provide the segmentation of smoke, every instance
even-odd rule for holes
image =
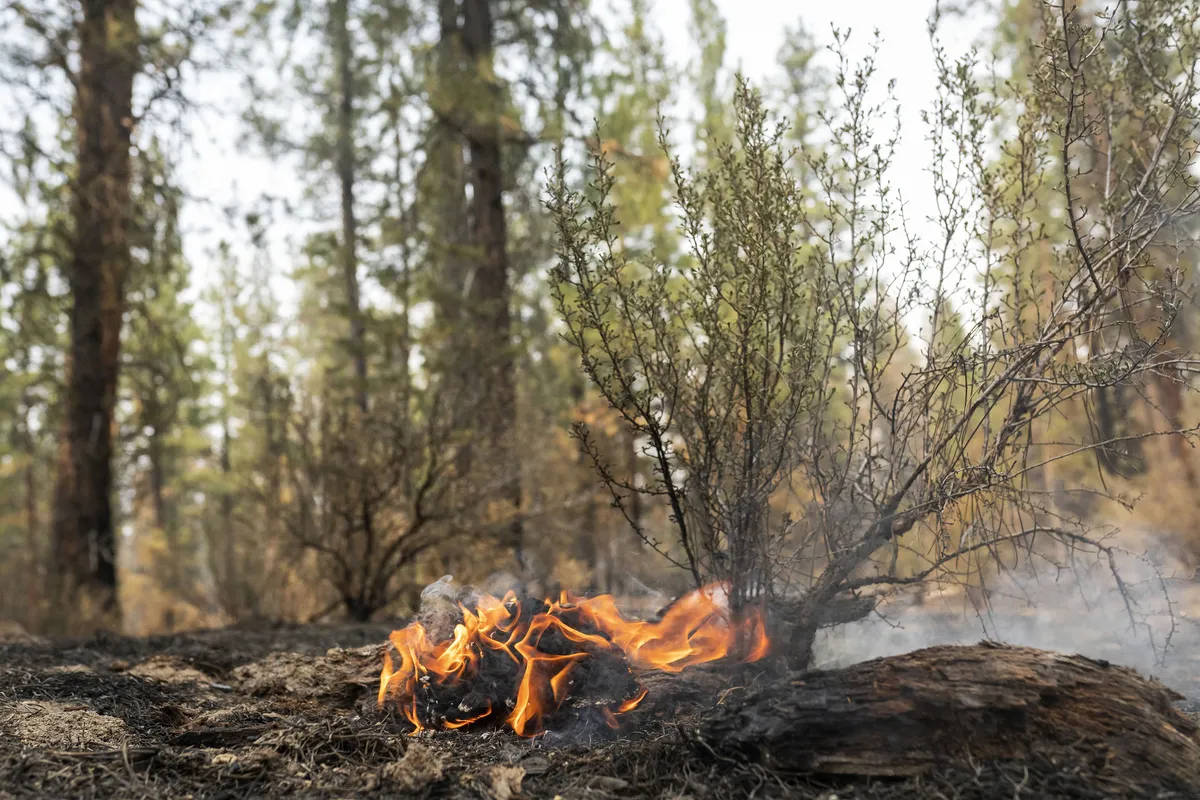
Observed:
[[[923,595],[899,595],[882,604],[873,615],[856,622],[821,630],[814,646],[815,667],[836,667],[940,644],[966,644],[985,639],[1102,659],[1156,675],[1177,688],[1193,679],[1187,674],[1189,653],[1200,651],[1200,584],[1169,578],[1166,570],[1143,557],[1129,554],[1116,557],[1117,578],[1107,559],[1075,564],[1070,569],[1033,573],[1008,572],[991,580],[988,593],[968,592],[957,587],[932,588]]]

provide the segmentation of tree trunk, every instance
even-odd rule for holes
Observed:
[[[282,516],[281,499],[285,480],[283,459],[288,435],[287,424],[290,410],[281,403],[275,388],[276,378],[268,359],[263,358],[261,364],[262,373],[259,378],[264,428],[264,450],[262,454],[267,490],[267,503],[263,511],[266,515],[263,521],[265,532],[264,541],[275,543],[282,540],[281,520]],[[255,593],[250,581],[240,582],[247,605],[254,617],[262,617],[264,607],[262,593]],[[278,590],[283,583],[276,583],[273,589]]]
[[[412,382],[410,359],[412,352],[411,312],[412,296],[412,259],[410,249],[410,223],[405,212],[405,183],[402,177],[401,164],[406,155],[397,107],[389,120],[395,135],[394,145],[396,157],[393,187],[397,212],[400,220],[400,247],[399,266],[400,276],[401,324],[398,352],[391,354],[385,362],[390,368],[398,370],[400,383],[400,408],[408,415],[410,408]],[[394,87],[393,91],[399,94],[399,87]]]
[[[458,0],[438,0],[439,40],[437,51],[437,73],[430,100],[434,113],[428,158],[432,168],[429,174],[432,183],[426,189],[432,196],[434,236],[440,275],[435,295],[439,319],[450,351],[462,344],[463,295],[466,285],[465,263],[460,253],[467,240],[465,186],[465,164],[461,140],[454,121],[460,113],[462,74],[462,47]],[[453,364],[453,352],[441,354],[448,370]]]
[[[340,188],[342,232],[341,260],[346,290],[347,313],[350,325],[350,348],[353,365],[355,397],[359,409],[365,417],[369,408],[367,351],[364,315],[362,311],[356,247],[357,241],[357,226],[355,214],[354,77],[353,47],[350,35],[348,0],[334,0],[330,13],[340,93],[337,114],[337,170]],[[363,557],[368,563],[374,556],[376,531],[374,522],[375,510],[365,498],[359,509],[366,547]],[[365,433],[360,433],[360,445],[366,446]]]
[[[345,285],[347,309],[350,331],[349,343],[354,375],[355,397],[360,409],[366,413],[368,406],[368,380],[365,323],[361,303],[356,247],[357,243],[357,225],[354,207],[355,185],[354,110],[354,72],[352,40],[350,36],[348,0],[334,0],[330,9],[330,21],[338,79],[339,92],[336,129],[337,172],[340,189],[340,202],[342,229],[340,256]]]
[[[62,628],[86,628],[119,622],[117,595],[117,548],[112,501],[113,421],[117,390],[125,278],[131,261],[127,236],[131,217],[132,88],[138,68],[138,34],[135,0],[82,0],[75,106],[77,173],[72,187],[74,230],[72,253],[67,269],[71,292],[70,333],[65,420],[56,480],[54,533],[56,585],[60,608],[73,607],[71,619],[57,621]]]
[[[469,243],[466,166],[460,120],[465,116],[463,50],[459,0],[437,0],[440,32],[437,54],[437,74],[430,100],[434,115],[428,158],[431,166],[425,191],[431,195],[435,244],[440,276],[434,292],[439,330],[443,344],[435,354],[439,370],[447,385],[447,397],[452,398],[455,407],[448,409],[457,427],[468,427],[482,399],[475,396],[478,367],[472,360],[476,350],[472,338],[471,319],[466,315],[467,295],[471,288],[466,252]],[[472,467],[469,448],[462,448],[458,462],[459,473],[467,474]]]
[[[490,448],[489,463],[504,474],[502,491],[517,513],[523,504],[520,471],[514,440],[516,421],[515,366],[511,341],[510,295],[501,138],[499,120],[503,98],[494,70],[494,25],[490,0],[463,0],[463,47],[473,88],[471,95],[474,107],[465,127],[469,155],[472,193],[470,208],[471,238],[475,259],[468,298],[475,318],[474,337],[479,346],[488,402],[481,412],[485,436]],[[515,550],[518,561],[522,561],[523,530],[519,517],[514,516],[505,544]]]
[[[1152,786],[1188,791],[1200,784],[1200,744],[1195,723],[1170,706],[1179,696],[1156,682],[1143,679],[1132,670],[1077,656],[986,643],[971,647],[940,646],[836,670],[795,673],[787,680],[771,681],[732,693],[701,726],[697,736],[709,750],[783,771],[876,776],[914,775],[944,765],[966,766],[993,760],[1043,758],[1064,769],[1073,766],[1129,796],[1152,796],[1135,790]]]
[[[29,406],[26,400],[22,429],[23,444],[27,459],[24,474],[24,498],[26,525],[27,570],[24,579],[26,583],[26,608],[24,622],[28,630],[38,630],[40,626],[41,603],[42,541],[41,521],[38,507],[37,450],[29,416]]]
[[[213,548],[214,553],[220,551],[220,595],[229,617],[238,620],[243,610],[241,603],[235,601],[240,596],[236,588],[240,580],[240,572],[237,561],[236,537],[234,531],[234,500],[232,487],[232,437],[229,414],[230,396],[227,388],[223,396],[221,419],[221,434],[220,469],[223,481],[220,504],[221,533],[219,548]],[[232,380],[231,374],[226,380]]]
[[[44,577],[44,543],[39,503],[42,486],[38,479],[38,438],[34,431],[33,416],[35,401],[30,390],[26,389],[21,400],[21,422],[19,432],[19,446],[26,456],[27,460],[24,471],[24,506],[26,529],[26,569],[24,573],[26,606],[23,622],[28,630],[40,630],[43,607]],[[28,287],[22,296],[20,323],[22,330],[33,330],[33,311]],[[27,373],[31,370],[33,347],[25,346],[20,359],[21,372]],[[39,270],[34,290],[45,290],[45,270]]]
[[[162,530],[174,554],[175,541],[173,521],[167,507],[166,490],[167,479],[166,474],[166,455],[163,440],[164,432],[157,421],[152,427],[153,431],[148,448],[150,489],[154,515],[154,526]]]

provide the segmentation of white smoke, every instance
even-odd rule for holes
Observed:
[[[821,630],[814,647],[814,666],[829,668],[941,644],[967,644],[986,639],[1103,659],[1161,677],[1170,686],[1188,682],[1191,656],[1200,649],[1200,583],[1168,577],[1164,569],[1134,555],[1118,558],[1119,583],[1106,560],[1050,574],[1006,574],[993,581],[986,601],[955,589],[928,592],[920,603],[911,595],[897,597],[881,605],[876,614],[854,623]]]

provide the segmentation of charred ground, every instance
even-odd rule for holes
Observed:
[[[1182,699],[1125,671],[1087,660],[1039,660],[1021,649],[935,648],[915,658],[874,662],[877,666],[772,678],[759,669],[711,670],[655,683],[647,706],[630,715],[627,729],[615,734],[591,728],[526,740],[504,730],[434,732],[411,738],[403,718],[374,709],[383,644],[391,626],[362,625],[221,631],[144,639],[105,637],[68,641],[10,640],[0,645],[0,798],[48,797],[213,798],[358,796],[452,798],[694,798],[967,798],[1152,796],[1187,797],[1190,789],[1178,781],[1190,764],[1171,770],[1131,767],[1150,740],[1126,742],[1105,734],[1130,725],[1152,731],[1164,721],[1179,734],[1167,759],[1177,767],[1198,745],[1189,713],[1200,711],[1200,688],[1185,654],[1200,641],[1194,630],[1161,677],[1186,695]],[[815,777],[780,761],[771,744],[808,713],[828,718],[834,701],[843,711],[874,705],[862,735],[888,744],[887,714],[904,718],[893,739],[895,752],[918,752],[914,737],[947,709],[951,719],[962,717],[954,704],[981,702],[976,690],[941,704],[942,680],[978,664],[993,665],[1011,657],[1012,668],[982,681],[1030,683],[1029,693],[994,691],[1004,709],[985,699],[974,723],[1025,741],[1019,758],[988,745],[986,733],[977,743],[936,744],[935,762],[918,775]],[[923,687],[902,677],[915,671],[936,679]],[[849,685],[873,702],[842,696]],[[739,736],[720,740],[732,724]],[[1099,706],[1079,700],[1090,692]],[[852,772],[887,772],[877,766]]]

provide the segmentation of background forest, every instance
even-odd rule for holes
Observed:
[[[716,1],[689,0],[687,19],[664,20],[650,0],[0,0],[0,392],[0,616],[31,631],[76,632],[105,626],[143,634],[229,624],[403,615],[417,606],[422,588],[446,573],[467,584],[503,572],[552,587],[642,595],[673,594],[725,569],[719,559],[688,571],[667,461],[643,387],[656,375],[639,353],[598,366],[585,357],[607,323],[586,311],[586,253],[605,236],[625,262],[691,270],[699,260],[681,176],[740,159],[722,149],[736,139],[752,164],[755,109],[786,127],[762,152],[792,153],[768,182],[782,206],[748,206],[754,218],[825,213],[850,244],[804,284],[809,309],[839,308],[850,326],[813,313],[804,342],[830,342],[823,373],[788,390],[814,398],[792,415],[829,422],[820,451],[778,448],[778,468],[763,479],[763,514],[777,521],[792,558],[835,564],[833,534],[887,493],[869,485],[886,418],[906,441],[941,437],[937,420],[975,414],[969,380],[909,396],[909,423],[872,410],[859,422],[857,384],[898,399],[922,376],[963,358],[966,341],[1010,353],[1058,312],[1066,250],[1088,252],[1070,219],[1105,208],[1112,193],[1095,153],[1155,151],[1134,122],[1105,132],[1075,123],[1087,155],[1075,164],[1070,116],[1058,131],[1028,121],[1048,87],[1035,53],[1056,36],[1054,9],[1037,0],[968,3],[945,13],[918,47],[937,53],[940,99],[922,113],[924,129],[901,131],[887,75],[876,75],[866,30],[853,33],[861,58],[847,56],[846,34],[790,29],[771,80],[740,90]],[[1102,322],[1088,347],[1125,355],[1135,366],[1076,376],[1052,402],[1017,392],[980,413],[1037,455],[1019,480],[1032,523],[1006,534],[1016,500],[973,476],[1004,469],[984,421],[951,438],[974,472],[946,461],[903,545],[883,538],[841,577],[887,574],[882,586],[938,579],[978,593],[1026,547],[1029,532],[1065,519],[1183,579],[1200,564],[1194,426],[1199,422],[1186,358],[1147,362]],[[1067,72],[1113,102],[1093,119],[1135,119],[1136,98],[1163,87],[1094,78],[1140,49],[1103,49],[1104,36],[1172,36],[1186,13],[1143,0],[1141,29],[1081,10],[1064,23]],[[278,166],[279,190],[221,207],[180,177],[201,102],[215,105],[245,148]],[[1161,191],[1181,200],[1147,246],[1172,294],[1165,324],[1125,319],[1162,353],[1194,349],[1194,187],[1183,181]],[[926,142],[934,199],[905,213],[906,187],[887,184],[898,134]],[[619,226],[581,233],[566,224],[602,194],[617,212]],[[1168,136],[1173,153],[1194,148],[1194,93]],[[942,51],[940,29],[986,29],[975,50]],[[994,187],[978,201],[1014,226],[980,231],[972,180]],[[685,26],[693,59],[669,59],[661,30]],[[205,206],[221,229],[194,233],[180,223],[189,206]],[[1035,160],[996,143],[1037,139]],[[778,435],[812,443],[818,437],[803,425]],[[861,256],[889,266],[839,272]],[[612,388],[630,362],[642,363],[623,390]],[[1072,38],[1101,45],[1073,61]],[[854,308],[886,327],[865,333]],[[666,277],[658,288],[658,299],[680,296]],[[859,185],[872,194],[858,223]],[[1145,73],[1179,78],[1174,63]],[[824,393],[854,395],[827,408]]]

